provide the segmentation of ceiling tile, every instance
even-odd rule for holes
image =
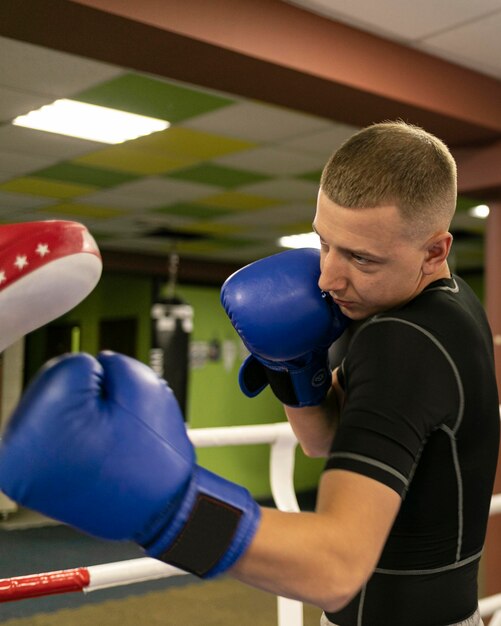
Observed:
[[[182,156],[155,154],[133,149],[128,142],[84,155],[75,159],[74,163],[97,167],[101,167],[104,169],[138,175],[153,175],[165,173],[171,170],[182,168],[192,165],[200,161],[198,158]]]
[[[31,194],[37,196],[45,196],[55,198],[69,198],[81,195],[93,190],[93,187],[62,182],[32,177],[22,177],[11,180],[0,185],[0,190],[9,192],[25,194]]]
[[[168,201],[176,201],[180,199],[187,200],[195,199],[214,192],[214,187],[211,185],[206,185],[195,182],[177,180],[164,177],[148,177],[142,179],[121,185],[116,191],[124,192],[130,195],[136,195],[144,197],[153,197],[163,202]]]
[[[46,178],[48,179],[93,186],[94,187],[110,187],[122,184],[135,179],[135,175],[81,165],[69,162],[61,162],[47,168],[41,169],[33,172],[33,175],[39,178]]]
[[[329,128],[320,132],[314,132],[281,143],[281,148],[286,149],[291,149],[299,152],[304,151],[320,156],[324,162],[349,138],[358,130],[356,127],[342,124],[330,124]]]
[[[178,122],[202,113],[230,105],[234,100],[197,89],[193,89],[178,84],[136,74],[129,73],[87,90],[79,93],[74,96],[77,100],[166,120],[172,123]]]
[[[79,201],[89,205],[93,205],[107,207],[113,210],[124,211],[146,210],[158,206],[159,202],[157,198],[143,198],[137,195],[129,195],[114,189],[105,189],[80,197]]]
[[[245,212],[234,212],[230,215],[220,218],[219,222],[244,226],[260,226],[262,234],[269,227],[275,227],[279,228],[288,223],[295,223],[300,221],[309,223],[309,231],[315,214],[315,208],[308,204],[294,203],[272,208],[268,208],[266,212],[266,220],[264,223],[262,213],[249,211]]]
[[[232,213],[231,209],[212,206],[205,206],[197,204],[181,203],[176,203],[174,204],[156,208],[155,212],[161,213],[165,215],[175,215],[183,217],[202,219],[211,219]]]
[[[180,127],[172,127],[164,131],[158,132],[129,142],[131,148],[151,153],[168,154],[188,158],[207,159],[241,151],[254,147],[255,143],[232,138]]]
[[[297,221],[289,223],[283,225],[282,230],[284,235],[290,235],[295,234],[308,233],[312,232],[312,225],[311,220],[300,220],[302,221]]]
[[[121,237],[128,235],[141,236],[150,230],[149,226],[141,223],[137,218],[136,214],[130,213],[125,213],[125,214],[97,222],[93,230],[91,231],[94,237],[101,235]]]
[[[14,152],[15,151],[8,152],[0,151],[0,171],[12,174],[10,176],[28,173],[51,164],[55,161],[55,157],[44,157],[40,156]]]
[[[107,80],[123,73],[123,69],[106,64],[23,42],[0,37],[0,56],[2,60],[1,85],[24,90],[28,89],[34,94],[58,97],[68,97],[75,92],[86,88],[97,83]]]
[[[221,208],[229,208],[237,211],[246,210],[258,210],[267,208],[281,204],[281,202],[273,198],[241,193],[234,191],[229,191],[199,199],[197,203],[206,206],[213,206]]]
[[[443,56],[453,61],[474,69],[479,66],[496,78],[501,79],[501,60],[499,52],[499,34],[501,30],[501,12],[469,23],[465,23],[452,30],[441,32],[424,40],[423,48],[431,53]]]
[[[432,33],[452,28],[464,22],[471,21],[493,11],[499,10],[499,0],[455,0],[451,2],[438,2],[434,0],[422,0],[418,2],[403,2],[399,0],[380,0],[376,3],[371,3],[365,0],[310,0],[286,0],[291,3],[343,22],[348,23],[364,30],[385,35],[390,35],[399,40],[416,41]]]
[[[221,166],[213,163],[206,162],[199,165],[185,169],[169,172],[166,176],[170,178],[202,183],[229,189],[243,185],[267,180],[270,177],[257,173],[243,170],[239,170]]]
[[[305,200],[310,201],[314,207],[318,193],[318,184],[305,180],[282,178],[270,180],[240,187],[239,192],[264,196],[279,199],[285,201],[298,201]]]
[[[32,110],[40,107],[53,101],[52,97],[41,96],[33,93],[19,90],[3,86],[0,86],[0,120],[9,121],[20,115],[27,113]]]
[[[0,169],[0,182],[4,182],[9,180],[12,178],[12,174],[11,173],[3,172]]]
[[[75,217],[97,219],[110,219],[122,215],[122,211],[104,206],[99,206],[76,203],[62,203],[43,208],[43,212],[48,215]]]
[[[45,197],[37,197],[33,195],[18,193],[10,193],[6,191],[0,190],[0,207],[7,209],[35,209],[50,205],[53,201],[52,199]]]
[[[58,134],[25,128],[8,124],[4,126],[0,126],[0,145],[3,152],[12,151],[19,154],[26,154],[30,156],[54,157],[60,160],[69,159],[103,147],[102,143],[69,137]]]
[[[131,182],[109,189],[101,190],[85,197],[86,202],[130,209],[147,209],[162,206],[171,203],[194,200],[214,193],[214,187],[200,184],[157,177],[149,177]]]
[[[314,171],[298,175],[297,178],[303,180],[304,180],[315,183],[318,186],[320,183],[322,173],[322,169],[319,169]]]
[[[202,131],[231,136],[256,142],[272,142],[286,139],[317,131],[328,130],[330,125],[327,120],[276,106],[263,104],[255,102],[239,102],[220,110],[195,117],[182,123],[182,126]]]
[[[318,156],[309,154],[307,155],[298,151],[291,151],[273,147],[264,147],[222,157],[215,159],[215,162],[220,165],[254,171],[268,175],[289,176],[294,176],[324,167],[324,159]]]

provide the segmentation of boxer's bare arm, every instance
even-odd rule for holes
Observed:
[[[298,408],[285,406],[285,412],[295,434],[305,454],[312,457],[324,457],[328,456],[333,438],[339,421],[340,410],[344,400],[344,393],[338,381],[337,368],[332,375],[332,387],[323,403],[317,406]]]
[[[315,513],[292,513],[263,509],[262,521],[250,547],[232,569],[232,575],[243,582],[275,594],[314,604],[327,611],[337,611],[345,605],[355,596],[374,570],[399,508],[401,500],[399,495],[390,488],[367,477],[343,470],[329,470],[323,474],[319,488],[317,509]]]

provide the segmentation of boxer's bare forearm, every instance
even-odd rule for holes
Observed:
[[[305,454],[311,457],[325,457],[329,454],[332,441],[338,425],[341,407],[345,396],[337,380],[337,369],[333,373],[333,382],[332,387],[323,403],[317,406],[298,408],[285,406],[285,412],[295,434]]]
[[[399,508],[400,498],[397,493],[382,484],[360,475],[340,470],[331,470],[323,474],[320,485],[316,512],[289,513],[270,509],[262,509],[262,520],[252,543],[247,551],[231,570],[232,575],[241,581],[268,592],[313,604],[327,611],[338,611],[356,594],[370,576],[379,558],[381,551]]]

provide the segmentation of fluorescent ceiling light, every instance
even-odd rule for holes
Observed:
[[[168,128],[170,125],[167,121],[67,99],[60,99],[49,105],[44,106],[27,114],[15,118],[12,123],[19,126],[81,138],[109,144],[116,144]]]
[[[482,219],[486,219],[488,217],[490,210],[488,206],[486,205],[480,205],[470,208],[468,212],[471,216]]]
[[[292,248],[303,248],[307,247],[320,249],[320,243],[319,236],[314,232],[309,232],[311,233],[306,233],[288,236],[284,236],[279,239],[278,243],[281,247]]]

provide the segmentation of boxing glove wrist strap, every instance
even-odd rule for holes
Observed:
[[[246,550],[256,532],[260,517],[260,509],[247,490],[197,466],[194,471],[192,480],[175,516],[164,529],[146,544],[142,544],[149,555],[202,578],[210,578],[229,569]]]
[[[269,384],[276,397],[285,405],[295,407],[316,406],[321,404],[325,398],[332,384],[331,371],[328,360],[327,350],[324,354],[316,353],[310,362],[302,365],[290,363],[276,363],[256,358],[251,354],[242,365],[239,375],[239,383],[243,393],[250,397],[256,396]]]

